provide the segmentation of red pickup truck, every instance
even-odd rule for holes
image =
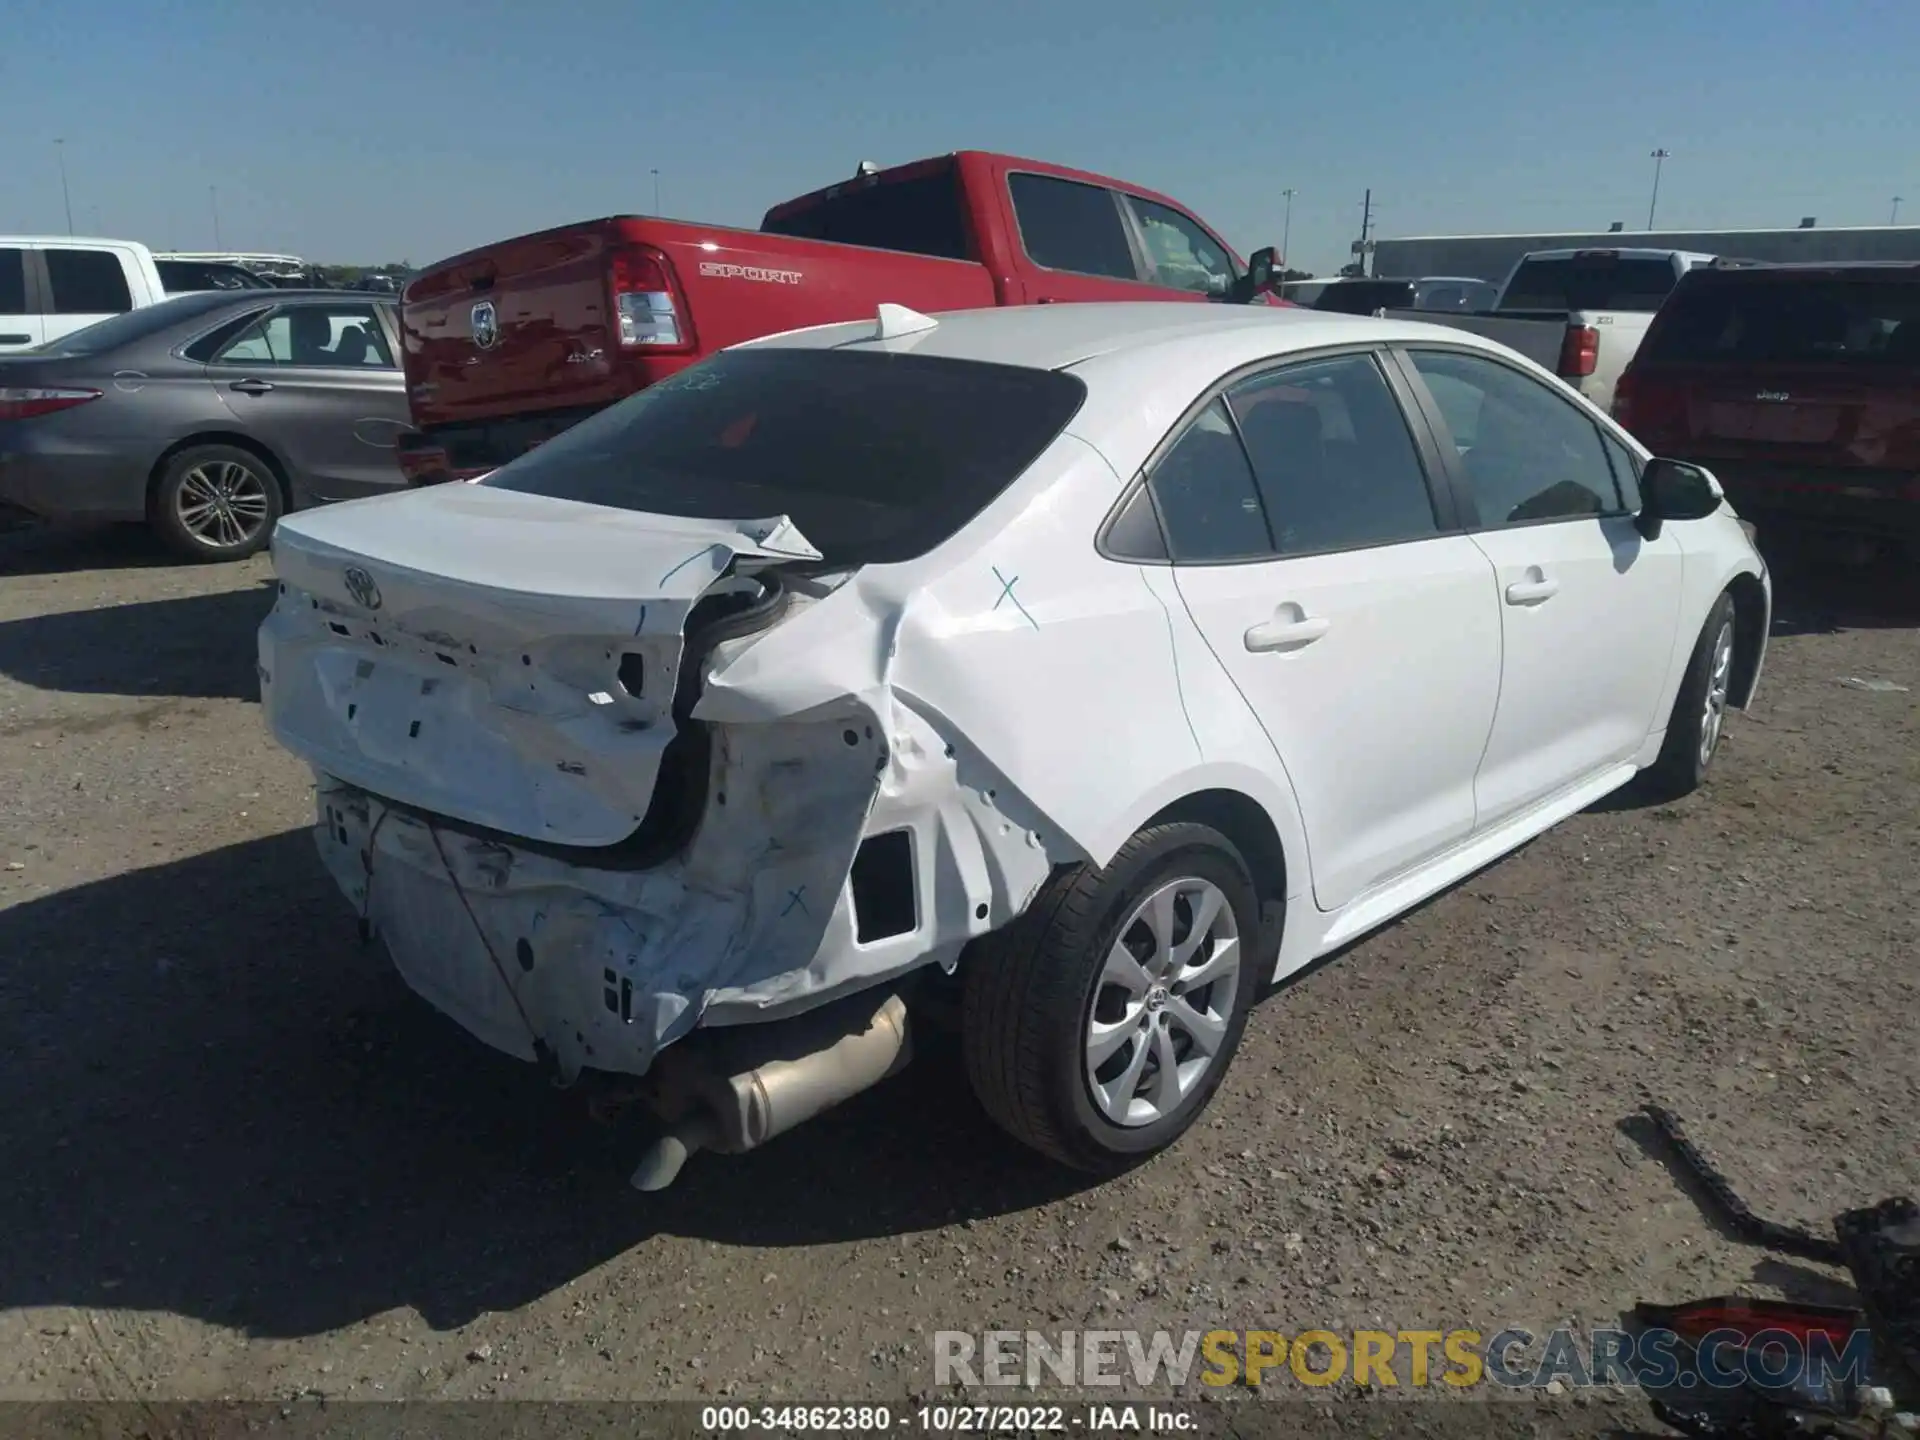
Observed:
[[[407,284],[402,303],[403,362],[414,429],[398,446],[402,469],[416,485],[485,473],[594,412],[728,345],[781,331],[871,316],[883,301],[929,312],[1075,300],[1183,300],[1270,304],[1279,262],[1269,247],[1244,264],[1215,233],[1168,197],[1088,173],[1001,155],[965,151],[884,170],[863,164],[853,178],[773,207],[757,231],[639,216],[617,216],[565,226],[477,249],[431,266]]]

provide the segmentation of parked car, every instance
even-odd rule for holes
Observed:
[[[301,288],[299,281],[307,274],[309,267],[301,257],[283,254],[255,252],[157,252],[155,258],[159,262],[174,261],[236,266],[277,286]]]
[[[1683,251],[1621,249],[1540,251],[1523,256],[1505,280],[1491,314],[1421,315],[1499,341],[1556,373],[1566,384],[1604,409],[1611,405],[1614,387],[1638,347],[1654,315],[1683,274],[1713,261],[1713,256]]]
[[[274,540],[281,595],[259,634],[263,706],[276,737],[316,771],[319,848],[341,888],[417,991],[486,1042],[571,1080],[587,1070],[651,1075],[652,1098],[675,1127],[635,1174],[643,1189],[665,1183],[691,1148],[747,1149],[881,1078],[904,1059],[908,1018],[956,971],[966,1067],[985,1106],[1014,1136],[1070,1165],[1109,1170],[1172,1142],[1208,1103],[1261,988],[1387,921],[1645,771],[1674,794],[1701,783],[1731,708],[1751,700],[1768,642],[1768,574],[1706,471],[1650,456],[1602,413],[1502,346],[1436,326],[1254,307],[1082,304],[926,315],[882,305],[876,319],[796,331],[730,349],[592,417],[487,477],[287,518]]]
[[[138,242],[66,237],[0,236],[0,356],[22,352],[61,338],[107,317],[161,302],[167,296],[151,252]]]
[[[1319,288],[1306,301],[1315,309],[1337,313],[1371,315],[1381,310],[1411,309],[1448,311],[1490,309],[1498,299],[1499,288],[1489,282],[1459,277],[1384,278],[1338,277],[1318,284]]]
[[[401,486],[391,449],[407,418],[392,303],[368,296],[248,290],[184,296],[98,323],[24,356],[0,359],[0,502],[41,517],[146,522],[178,553],[193,560],[237,560],[263,547],[280,513],[321,501],[370,495]]]
[[[1471,277],[1425,277],[1415,282],[1416,289],[1412,308],[1423,310],[1482,312],[1494,309],[1498,302],[1501,288],[1498,283]]]
[[[1906,264],[1720,266],[1692,271],[1672,293],[1615,392],[1614,415],[1646,443],[1713,468],[1743,511],[1766,527],[1894,540],[1920,559],[1920,266]]]
[[[269,281],[237,264],[207,261],[156,258],[156,267],[164,289],[169,296],[220,291],[263,290],[276,288]]]
[[[501,242],[432,265],[412,278],[403,293],[404,362],[417,434],[403,439],[399,457],[410,478],[423,482],[482,474],[597,410],[685,368],[712,351],[769,333],[868,315],[883,300],[933,311],[1060,301],[1167,300],[1265,302],[1274,270],[1271,249],[1244,265],[1224,240],[1173,200],[1135,186],[1063,167],[977,152],[960,153],[885,170],[864,166],[853,178],[771,208],[758,232],[648,217],[616,216]]]
[[[1313,297],[1310,303],[1315,310],[1354,315],[1371,315],[1381,309],[1414,307],[1416,299],[1416,282],[1411,279],[1380,279],[1356,276],[1331,278]]]

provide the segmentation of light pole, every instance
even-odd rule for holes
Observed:
[[[1892,198],[1890,218],[1889,225],[1897,224],[1897,219],[1899,207],[1903,202],[1903,197],[1897,195]]]
[[[220,250],[222,246],[220,219],[217,200],[217,187],[209,185],[210,208],[212,217],[216,252]]]
[[[1283,243],[1281,249],[1281,257],[1284,277],[1285,269],[1290,268],[1288,255],[1290,238],[1290,223],[1292,202],[1297,192],[1295,188],[1289,186],[1281,192],[1285,200],[1285,206],[1283,224]]]
[[[1655,162],[1655,167],[1647,228],[1651,232],[1654,227],[1654,219],[1656,210],[1661,172],[1664,160],[1671,157],[1671,152],[1662,146],[1650,152],[1650,156]]]
[[[661,214],[660,207],[660,172],[656,167],[650,170],[653,180],[653,190],[654,214],[657,218]]]
[[[68,233],[72,237],[74,230],[67,172],[64,160],[64,139],[56,138],[54,142],[59,166]]]

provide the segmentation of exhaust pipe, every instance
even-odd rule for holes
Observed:
[[[891,993],[874,1009],[870,997],[857,997],[785,1021],[712,1031],[708,1050],[696,1052],[692,1046],[671,1047],[659,1057],[661,1110],[680,1118],[649,1148],[630,1179],[636,1189],[652,1192],[669,1186],[691,1155],[702,1149],[735,1154],[753,1149],[895,1074],[912,1058],[906,1005],[898,993]]]

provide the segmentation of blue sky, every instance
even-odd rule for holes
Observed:
[[[180,249],[213,247],[212,186],[225,248],[296,252],[323,262],[426,260],[552,223],[650,207],[656,166],[667,214],[752,227],[769,204],[847,175],[862,158],[889,164],[962,147],[1005,150],[1112,174],[1176,195],[1244,250],[1281,239],[1284,188],[1293,187],[1292,261],[1324,274],[1344,262],[1370,184],[1382,235],[1644,225],[1655,145],[1668,147],[1659,220],[1676,226],[1885,223],[1893,194],[1908,195],[1900,219],[1920,222],[1920,5],[1911,0],[1696,0],[1690,4],[1388,0],[1315,7],[1062,0],[652,4],[645,0],[333,0],[310,6],[180,0],[0,1],[0,233],[65,230],[54,139],[63,138],[76,228]]]

